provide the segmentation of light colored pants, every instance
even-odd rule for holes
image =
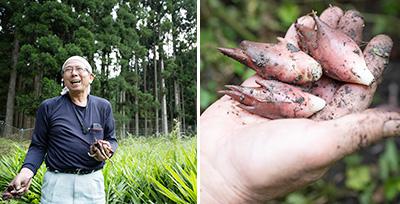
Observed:
[[[60,173],[56,173],[48,171],[45,173],[41,193],[41,204],[105,204],[104,178],[101,169],[95,172],[90,174],[82,175]]]

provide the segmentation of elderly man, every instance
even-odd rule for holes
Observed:
[[[34,176],[44,160],[47,167],[47,171],[44,176],[41,201],[42,204],[51,203],[105,203],[104,179],[101,171],[106,159],[110,158],[118,146],[114,130],[114,120],[110,103],[105,99],[90,95],[90,85],[95,77],[92,72],[92,68],[86,60],[79,56],[73,56],[66,60],[62,67],[62,76],[67,91],[63,95],[46,100],[40,106],[37,112],[35,128],[30,146],[20,172],[9,185],[8,194],[12,196],[19,196],[26,192],[30,186],[32,177]]]

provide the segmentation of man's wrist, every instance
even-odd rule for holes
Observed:
[[[34,175],[33,171],[26,167],[23,167],[20,172],[20,174],[22,174],[29,178],[32,178]]]

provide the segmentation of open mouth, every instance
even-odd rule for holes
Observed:
[[[80,80],[73,80],[71,81],[70,81],[72,85],[75,84],[80,83],[82,81]]]

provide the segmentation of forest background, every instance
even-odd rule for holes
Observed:
[[[96,77],[92,85],[91,94],[106,98],[111,101],[117,126],[117,135],[123,137],[129,134],[138,135],[158,135],[170,132],[174,122],[178,124],[181,131],[195,132],[196,126],[196,0],[164,0],[156,1],[144,0],[140,1],[128,0],[90,0],[84,1],[76,0],[54,1],[40,0],[36,1],[20,0],[0,1],[0,129],[3,135],[22,134],[23,137],[29,137],[34,123],[34,116],[39,105],[43,100],[59,95],[62,87],[60,70],[63,63],[71,55],[78,55],[86,57],[94,69]]]
[[[338,1],[300,0],[293,1],[287,0],[250,0],[246,1],[234,0],[201,0],[200,15],[200,33],[201,37],[200,44],[200,78],[201,82],[200,99],[201,111],[205,111],[206,107],[222,96],[216,92],[224,89],[224,85],[229,84],[237,85],[256,72],[234,60],[219,53],[216,47],[224,47],[229,48],[238,47],[241,40],[247,40],[268,43],[277,42],[277,37],[283,37],[287,29],[297,18],[314,10],[319,14],[330,5],[339,6],[344,10],[355,9],[361,12],[365,21],[365,29],[363,35],[364,45],[360,48],[363,49],[368,41],[377,34],[385,34],[390,36],[394,43],[388,66],[384,73],[383,81],[375,94],[372,106],[392,105],[398,107],[400,78],[400,2],[396,0],[382,0],[378,1],[366,0],[342,0]],[[269,203],[400,203],[400,155],[399,151],[400,143],[399,138],[391,138],[373,145],[347,157],[333,166],[323,179],[304,189]]]

